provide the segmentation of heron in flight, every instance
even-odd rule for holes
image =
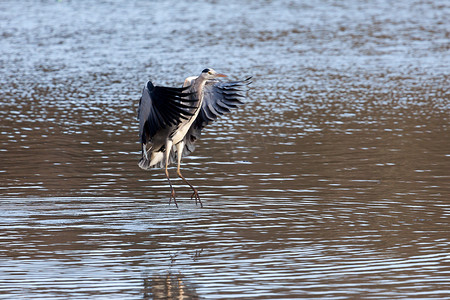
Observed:
[[[142,146],[142,157],[138,164],[141,169],[147,170],[153,167],[165,168],[165,172],[171,191],[169,204],[173,198],[176,208],[178,206],[175,196],[175,192],[169,176],[168,167],[171,162],[177,159],[177,174],[193,191],[191,198],[195,198],[195,202],[203,206],[197,189],[187,181],[181,172],[180,167],[182,157],[191,153],[195,150],[195,142],[200,136],[202,129],[220,116],[243,103],[244,93],[251,82],[251,77],[238,81],[220,81],[218,77],[228,77],[209,68],[203,70],[199,76],[191,76],[185,79],[183,87],[179,88],[154,86],[150,80],[145,84],[139,104],[138,112],[140,141]]]

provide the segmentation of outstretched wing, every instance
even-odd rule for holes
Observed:
[[[243,104],[244,93],[247,89],[247,87],[251,82],[249,76],[247,79],[240,81],[223,82],[216,80],[210,80],[206,82],[204,89],[204,96],[201,110],[195,122],[196,127],[202,128],[225,113],[230,112],[230,109],[235,108],[242,104]]]
[[[244,94],[247,90],[252,77],[248,77],[247,79],[239,81],[223,82],[216,80],[210,80],[206,82],[204,89],[204,95],[201,109],[197,117],[185,137],[185,148],[182,154],[186,155],[194,151],[195,147],[194,143],[200,136],[201,130],[207,125],[218,118],[218,117],[243,104]]]
[[[147,143],[155,134],[159,130],[170,126],[179,124],[182,119],[186,119],[193,115],[193,109],[198,100],[191,97],[192,93],[184,92],[189,87],[179,88],[173,88],[169,87],[155,86],[149,80],[143,90],[142,96],[139,103],[138,113],[139,125],[139,131],[141,143]]]

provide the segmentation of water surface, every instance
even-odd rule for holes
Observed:
[[[169,298],[250,299],[311,298],[348,299],[450,299],[449,279],[450,155],[449,117],[450,105],[449,4],[445,1],[379,1],[320,1],[310,4],[295,1],[233,1],[221,2],[127,1],[2,1],[0,7],[0,296],[6,299],[161,299]],[[197,74],[207,66],[237,79],[254,76],[246,105],[205,129],[194,154],[183,161],[184,175],[200,190],[204,208],[195,205],[188,188],[175,179],[179,208],[168,204],[169,187],[161,170],[143,171],[138,168],[139,150],[136,111],[142,87],[148,79],[163,85],[180,86],[186,76]]]

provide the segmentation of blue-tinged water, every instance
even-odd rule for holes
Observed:
[[[4,1],[0,2],[0,299],[312,299],[450,299],[449,255],[450,181],[450,73],[449,4],[445,1],[248,1]],[[169,204],[170,191],[163,170],[142,171],[137,165],[140,154],[136,111],[143,85],[149,79],[160,85],[180,86],[187,76],[198,74],[208,66],[235,79],[254,78],[245,105],[205,128],[195,152],[183,160],[183,173],[199,190],[204,209],[189,199],[191,193],[172,170],[179,208]]]

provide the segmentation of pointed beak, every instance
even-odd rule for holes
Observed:
[[[218,77],[227,77],[227,75],[221,74],[219,73],[214,76]]]

